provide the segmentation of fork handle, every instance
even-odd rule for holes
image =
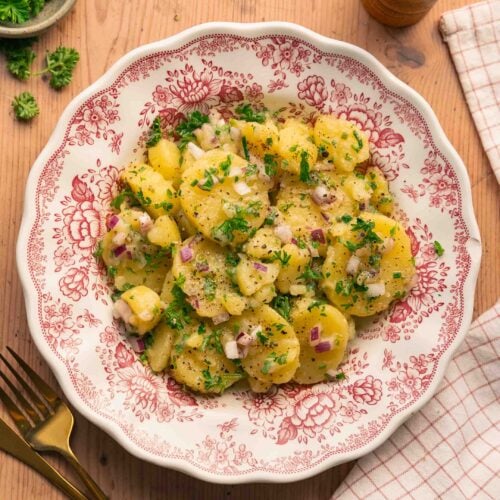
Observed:
[[[86,470],[72,453],[67,453],[65,457],[77,473],[88,489],[92,496],[94,498],[98,500],[108,500],[108,498],[89,474]]]

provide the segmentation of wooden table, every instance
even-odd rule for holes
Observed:
[[[499,209],[498,186],[479,140],[446,47],[438,33],[437,22],[443,11],[473,2],[465,0],[440,0],[425,19],[414,27],[399,30],[386,28],[370,19],[357,0],[80,0],[69,16],[40,39],[37,48],[39,66],[45,49],[53,49],[61,44],[78,48],[81,58],[72,84],[60,93],[53,91],[39,78],[24,84],[10,77],[2,64],[0,70],[0,193],[3,204],[0,214],[0,275],[4,277],[0,287],[0,347],[2,351],[7,344],[13,347],[55,386],[55,381],[32,343],[27,327],[22,293],[15,265],[15,245],[23,205],[25,182],[31,166],[48,139],[61,113],[72,98],[103,74],[119,57],[139,45],[169,36],[195,24],[210,21],[238,21],[242,22],[280,20],[298,23],[327,36],[353,43],[369,50],[396,75],[423,95],[432,106],[451,141],[467,165],[471,180],[475,209],[483,240],[484,256],[476,292],[475,317],[491,306],[499,295],[498,259]],[[76,453],[105,491],[115,499],[244,499],[328,499],[350,469],[350,464],[339,466],[310,479],[287,485],[267,485],[263,484],[236,486],[211,485],[184,475],[145,463],[131,456],[102,431],[77,416],[74,446]],[[4,454],[0,454],[0,498],[14,500],[63,498],[56,490],[29,469]],[[31,125],[20,124],[13,119],[10,109],[11,96],[30,89],[38,98],[42,114]],[[62,471],[68,471],[66,466],[55,460]]]

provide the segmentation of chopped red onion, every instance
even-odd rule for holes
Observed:
[[[257,338],[257,334],[260,332],[262,332],[262,328],[259,324],[258,326],[254,327],[250,333],[252,340],[256,340]]]
[[[193,237],[192,236],[191,240],[188,245],[189,248],[193,248],[194,245],[203,240],[203,235],[202,235],[199,233],[198,233]]]
[[[389,252],[393,249],[395,242],[393,238],[385,238],[381,244],[380,247],[380,253],[385,254]]]
[[[329,191],[325,186],[319,185],[312,192],[311,196],[314,202],[319,205],[327,204],[332,202],[336,198]]]
[[[379,297],[385,294],[385,285],[384,281],[379,283],[375,283],[367,284],[366,296],[369,297],[376,298],[374,297]]]
[[[298,245],[298,240],[295,238],[291,238],[291,243],[295,245]]]
[[[245,345],[247,346],[242,346],[238,348],[239,354],[239,358],[241,359],[245,359],[249,353],[250,345]]]
[[[330,219],[329,215],[323,212],[321,212],[321,215],[326,222],[329,222],[330,220]]]
[[[236,177],[241,177],[244,173],[242,168],[238,166],[232,166],[229,173],[229,177],[233,178]]]
[[[108,218],[106,224],[108,229],[112,229],[119,223],[120,219],[117,215],[116,216],[115,214],[109,217]]]
[[[206,272],[210,270],[210,268],[207,262],[197,262],[196,265],[196,270],[200,272]]]
[[[142,354],[145,350],[145,343],[143,339],[138,337],[133,336],[129,336],[128,339],[129,343],[134,351],[138,354]]]
[[[318,249],[311,245],[308,245],[308,250],[310,254],[310,256],[314,258],[319,257],[319,254]]]
[[[258,270],[262,272],[267,272],[268,268],[263,264],[259,262],[255,262],[254,261],[253,266],[256,270]]]
[[[202,157],[205,153],[205,151],[192,142],[190,142],[186,145],[188,150],[196,160]]]
[[[346,273],[352,276],[356,274],[359,268],[361,261],[359,257],[355,255],[351,255],[351,256],[348,261],[346,267]]]
[[[230,136],[233,141],[235,141],[239,140],[241,136],[241,132],[238,128],[234,127],[231,127],[230,130]]]
[[[223,347],[224,351],[225,354],[228,359],[239,359],[240,355],[237,342],[233,340],[230,340],[225,343]]]
[[[112,239],[112,243],[117,246],[120,246],[124,244],[126,240],[127,236],[128,235],[124,232],[118,232]]]
[[[234,183],[234,188],[235,192],[241,196],[251,193],[251,189],[246,182],[242,181],[241,181]]]
[[[214,325],[217,325],[229,320],[230,316],[228,313],[222,313],[218,315],[217,315],[212,318]]]
[[[180,253],[181,261],[184,263],[191,261],[194,255],[193,250],[188,246],[186,246],[181,248]]]
[[[244,332],[239,332],[237,336],[236,337],[236,342],[240,345],[245,346],[250,345],[253,341],[254,340],[251,336]]]
[[[145,233],[149,231],[152,227],[153,226],[153,222],[151,218],[148,213],[144,212],[139,217],[140,229],[142,233]]]
[[[315,348],[315,352],[320,353],[331,351],[332,347],[332,343],[329,341],[323,341],[319,343],[313,348]]]
[[[189,303],[194,309],[198,309],[199,307],[199,301],[197,297],[195,296],[191,296],[187,298],[187,300]]]
[[[321,341],[320,332],[321,334],[321,326],[319,325],[315,325],[310,331],[309,340],[310,346],[314,346],[318,345]]]
[[[293,243],[293,234],[291,229],[289,225],[283,224],[279,224],[281,225],[276,226],[274,230],[275,235],[283,242],[281,243],[289,243],[291,240]]]
[[[324,233],[322,229],[320,228],[319,228],[311,231],[312,240],[320,243],[323,244],[326,242]]]
[[[113,305],[113,317],[116,319],[123,319],[124,323],[128,323],[130,319],[133,314],[131,309],[125,301],[119,298]]]
[[[114,256],[117,257],[118,257],[126,251],[127,249],[126,245],[121,245],[119,246],[113,250]]]

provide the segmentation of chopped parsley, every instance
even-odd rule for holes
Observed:
[[[250,226],[247,220],[238,215],[225,221],[217,227],[212,230],[212,235],[216,240],[233,241],[235,236],[234,237],[234,232],[237,231],[244,233],[248,233],[250,230]]]
[[[216,169],[212,167],[204,171],[204,176],[203,180],[198,182],[198,184],[197,184],[199,188],[205,191],[210,191],[214,186],[216,182],[214,176],[217,172],[217,169]]]
[[[310,166],[308,160],[308,155],[307,151],[303,150],[301,153],[300,168],[300,172],[299,177],[301,181],[307,183],[311,183],[310,168]]]
[[[124,201],[128,200],[130,206],[138,206],[139,203],[133,192],[128,188],[121,191],[111,202],[111,207],[119,210]]]
[[[245,136],[243,136],[242,139],[242,146],[244,157],[248,162],[250,160],[250,156],[249,154],[247,140]]]
[[[289,353],[284,353],[280,355],[278,355],[274,352],[272,352],[265,360],[261,369],[262,374],[268,374],[273,365],[278,364],[278,365],[282,365],[286,364],[287,360],[287,354]]]
[[[185,277],[181,274],[175,281],[171,291],[173,299],[163,312],[162,315],[167,325],[174,329],[181,330],[185,327],[185,325],[190,323],[191,321],[190,313],[194,311],[193,307],[186,301],[186,296],[181,288],[185,281]]]
[[[194,131],[199,128],[204,124],[209,122],[209,116],[198,111],[194,111],[193,113],[187,115],[186,119],[178,125],[175,129],[175,131],[179,138],[179,147],[182,151],[186,147],[188,143],[195,140]]]
[[[149,138],[147,142],[146,141],[146,146],[149,148],[157,145],[160,140],[161,140],[162,136],[161,124],[161,120],[159,116],[157,116],[153,121],[152,125],[149,132]]]
[[[438,255],[440,258],[444,253],[444,249],[441,244],[437,241],[434,241],[433,245],[436,255]]]
[[[272,262],[278,260],[283,267],[285,267],[289,262],[291,258],[291,255],[286,252],[287,251],[281,250],[279,251],[274,251],[273,255],[269,260]]]
[[[290,320],[291,306],[291,297],[288,295],[277,295],[273,299],[270,306],[284,318],[288,321]]]
[[[355,139],[356,139],[357,144],[355,147],[353,144],[352,149],[357,153],[359,153],[361,150],[363,146],[363,141],[357,130],[354,130],[353,133]]]
[[[205,297],[210,301],[214,300],[216,295],[216,290],[217,286],[215,281],[211,277],[207,276],[204,279],[204,289]]]
[[[213,349],[220,354],[224,352],[220,337],[221,337],[222,332],[220,329],[216,329],[204,335],[204,339],[201,346],[201,351],[206,351],[206,349]]]
[[[278,170],[278,163],[275,155],[269,154],[268,153],[264,155],[264,167],[266,175],[270,177],[272,177],[276,175]]]
[[[224,176],[228,176],[229,174],[230,169],[232,160],[230,155],[228,155],[226,159],[222,162],[219,165],[220,171],[221,169],[224,174]]]
[[[264,123],[266,119],[265,113],[255,111],[249,103],[245,103],[238,106],[235,110],[236,115],[238,119],[245,121],[250,122]]]

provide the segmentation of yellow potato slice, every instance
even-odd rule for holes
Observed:
[[[350,331],[347,319],[340,311],[331,305],[322,303],[315,299],[301,299],[295,303],[291,316],[291,321],[300,343],[300,363],[293,380],[302,384],[313,384],[327,379],[327,373],[335,370],[344,357]],[[319,336],[319,340],[314,341],[315,346],[311,344],[311,330]]]
[[[403,297],[407,292],[415,272],[415,268],[411,252],[410,240],[400,223],[381,214],[363,212],[346,225],[347,229],[343,234],[337,237],[337,242],[329,248],[323,267],[323,279],[321,286],[331,302],[336,306],[349,314],[357,316],[369,316],[388,308],[393,300]]]

